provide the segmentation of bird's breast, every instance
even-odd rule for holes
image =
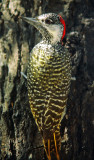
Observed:
[[[48,54],[47,49],[46,51],[41,49],[40,48],[38,54],[36,54],[32,55],[31,61],[30,62],[30,66],[32,74],[33,75],[35,76],[33,77],[39,78],[42,82],[42,80],[44,81],[46,79],[50,78],[53,74],[53,72],[55,77],[56,76],[60,76],[61,73],[59,73],[55,74],[54,71],[55,73],[55,67],[57,64],[58,63],[62,64],[60,63],[62,62],[58,62],[58,60],[61,61],[61,60],[58,56],[58,54],[54,53],[53,54],[53,50],[50,50]],[[57,72],[58,72],[58,68],[57,67]]]
[[[69,77],[69,66],[70,68],[69,60],[65,53],[63,53],[63,50],[56,49],[52,47],[47,46],[45,49],[44,46],[38,46],[33,49],[30,59],[29,68],[29,77],[30,81],[34,81],[36,82],[45,89],[49,88],[46,86],[56,87],[57,84],[61,84],[64,79],[68,81]]]

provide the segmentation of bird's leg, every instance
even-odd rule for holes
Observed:
[[[55,132],[53,133],[54,137],[54,141],[55,145],[56,153],[57,160],[61,160],[60,159],[57,149],[57,145],[56,140]]]

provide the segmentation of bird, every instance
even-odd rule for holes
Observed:
[[[61,138],[60,133],[60,129],[61,121],[66,113],[66,108],[68,96],[70,89],[71,74],[71,70],[70,55],[67,49],[63,46],[62,42],[65,35],[66,30],[66,26],[65,22],[61,16],[55,13],[45,13],[34,18],[28,17],[21,17],[24,21],[35,27],[41,34],[42,35],[42,39],[39,43],[34,46],[30,54],[30,58],[27,71],[27,80],[28,94],[31,111],[39,130],[41,133],[43,138],[43,142],[46,153],[48,160],[51,160],[53,155],[55,156],[57,160],[60,160]]]

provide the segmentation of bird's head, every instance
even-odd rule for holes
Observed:
[[[66,29],[65,21],[62,18],[62,17],[54,13],[46,13],[48,14],[44,14],[39,16],[35,18],[22,17],[22,19],[32,25],[39,30],[39,31],[42,35],[44,40],[46,40],[49,44],[49,42],[53,44],[55,44],[59,42],[64,38]]]

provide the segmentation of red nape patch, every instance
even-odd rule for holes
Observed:
[[[59,14],[60,20],[60,21],[63,25],[64,27],[63,34],[61,39],[62,41],[64,37],[66,32],[66,26],[65,22],[61,16]]]

